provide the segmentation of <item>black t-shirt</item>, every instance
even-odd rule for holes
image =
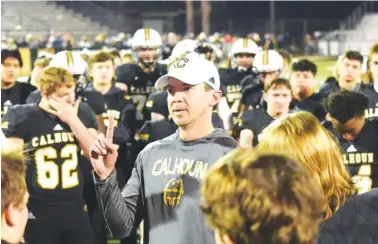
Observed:
[[[258,109],[265,109],[263,98],[264,85],[260,83],[252,83],[254,84],[250,84],[243,89],[242,92],[241,104],[249,108]]]
[[[68,125],[58,118],[53,116],[40,108],[38,104],[28,104],[24,105],[17,105],[9,109],[8,113],[3,118],[2,128],[6,137],[16,137],[24,140],[24,146],[27,153],[28,164],[26,176],[27,187],[30,195],[30,201],[36,201],[42,204],[53,204],[66,203],[72,201],[76,201],[82,198],[82,174],[79,167],[80,149],[78,141]],[[85,126],[89,128],[97,129],[97,123],[95,115],[86,103],[82,103],[79,107],[78,116]]]
[[[362,130],[356,139],[352,141],[348,141],[344,140],[340,134],[336,132],[333,128],[329,128],[334,135],[338,138],[339,143],[342,148],[344,152],[343,154],[344,162],[347,165],[353,180],[357,187],[358,193],[365,192],[369,190],[373,187],[378,187],[378,119],[370,119],[372,120],[367,120]]]
[[[265,127],[267,127],[274,119],[264,110],[255,109],[244,112],[239,121],[237,125],[239,134],[240,137],[240,132],[245,129],[248,129],[252,131],[254,135],[253,138],[253,146],[256,146],[258,143],[258,137],[261,133]]]
[[[146,104],[146,108],[152,113],[152,112],[160,114],[167,118],[169,117],[169,112],[167,98],[168,94],[167,91],[163,90],[165,91],[158,91],[154,93],[150,94],[150,96],[149,96]]]
[[[92,88],[86,88],[88,89],[82,91],[75,96],[77,96],[82,98],[82,102],[83,102],[87,103],[94,112],[96,115],[100,115],[104,113],[105,111],[105,101],[103,96]],[[41,94],[39,90],[35,90],[29,95],[26,101],[26,103],[30,104],[32,103],[36,103],[38,104],[41,100]]]
[[[242,89],[249,84],[255,82],[254,79],[256,75],[252,70],[242,71],[237,70],[239,69],[226,69],[220,68],[219,71],[220,78],[222,91],[223,95],[226,97],[229,107],[232,107],[235,102],[240,100],[242,96]]]
[[[1,93],[1,116],[3,116],[11,106],[19,104],[25,104],[26,100],[30,93],[36,89],[35,87],[27,83],[16,82],[14,86],[12,88],[4,90],[2,88]]]
[[[374,85],[372,82],[371,84],[362,86],[362,89],[359,91],[366,95],[369,99],[369,102],[368,107],[365,112],[365,117],[368,118],[378,118],[378,92],[375,90]]]
[[[347,200],[345,204],[341,206],[339,210],[328,220],[321,223],[319,233],[318,244],[374,244],[378,243],[378,213],[377,209],[378,195],[378,189],[373,189],[368,192],[363,194],[353,196]]]
[[[118,156],[116,164],[117,169],[120,169],[122,169],[124,177],[118,177],[121,188],[125,184],[129,177],[130,177],[133,166],[133,162],[131,154],[132,150],[130,143],[134,141],[134,138],[136,131],[135,123],[136,119],[136,107],[133,101],[129,95],[124,91],[112,86],[110,90],[104,95],[107,110],[103,113],[103,117],[105,126],[109,126],[109,115],[112,114],[114,115],[114,125],[115,125],[113,138],[114,142],[118,147]],[[120,171],[118,170],[118,175],[120,176]]]
[[[108,128],[109,122],[109,115],[112,114],[114,115],[114,123],[115,127],[114,136],[114,142],[117,144],[123,144],[131,141],[134,136],[135,132],[135,122],[136,110],[135,105],[130,96],[127,95],[127,93],[119,89],[113,86],[104,96],[106,103],[106,110],[103,114],[104,123]]]
[[[141,68],[141,67],[135,64],[122,64],[116,68],[116,80],[127,85],[128,89],[128,93],[132,98],[137,107],[136,106],[137,127],[140,128],[144,122],[150,119],[150,112],[146,108],[146,104],[148,96],[155,91],[154,87],[156,80],[167,73],[167,69],[165,65],[156,65],[155,69],[150,73],[145,73]]]
[[[322,105],[322,101],[323,99],[320,93],[314,93],[314,94],[307,98],[301,101],[295,100],[292,101],[292,107],[296,110],[301,110],[306,111],[311,113],[315,116],[321,121],[325,120],[326,111]]]
[[[320,96],[321,94],[322,99],[324,99],[326,98],[333,92],[340,90],[340,88],[338,84],[338,81],[333,77],[329,77],[320,88],[319,91]]]
[[[172,46],[168,44],[164,44],[162,48],[162,58],[163,60],[168,59],[171,55],[172,51],[175,46],[175,45]]]

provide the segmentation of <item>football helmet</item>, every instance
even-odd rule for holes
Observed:
[[[222,57],[222,51],[217,48],[216,46],[209,42],[205,41],[202,41],[198,42],[194,50],[196,53],[200,54],[200,56],[212,62],[215,62]]]
[[[254,55],[255,55],[259,52],[259,48],[257,44],[253,41],[249,39],[243,38],[241,38],[239,39],[233,43],[231,50],[231,56],[234,57],[235,57],[236,54],[243,53]]]
[[[51,60],[49,64],[49,66],[51,66],[63,68],[67,70],[74,76],[76,83],[76,88],[78,92],[81,89],[85,89],[87,85],[88,64],[86,63],[78,52],[65,51],[61,51],[61,52],[56,53]]]
[[[144,66],[149,67],[155,65],[161,51],[162,42],[160,34],[156,30],[149,28],[144,28],[137,30],[133,37],[131,42],[133,50],[136,54],[139,62],[143,64]],[[152,49],[152,53],[150,50],[147,49]]]
[[[259,52],[258,52],[254,58],[253,65],[254,66],[258,73],[267,72],[279,71],[280,72],[282,71],[284,66],[284,62],[282,57],[277,51],[273,50],[264,50]]]

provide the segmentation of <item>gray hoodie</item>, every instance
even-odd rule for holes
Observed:
[[[166,138],[150,144],[138,155],[131,177],[121,193],[119,189],[115,171],[114,170],[105,182],[101,182],[95,178],[96,191],[105,217],[106,223],[112,235],[119,238],[125,237],[144,220],[144,243],[157,244],[215,244],[214,235],[205,224],[203,215],[199,207],[201,199],[200,188],[202,180],[207,170],[220,158],[232,150],[237,146],[237,142],[222,129],[216,129],[213,133],[203,138],[187,142],[180,139],[178,132]]]

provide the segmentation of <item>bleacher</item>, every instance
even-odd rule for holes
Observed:
[[[103,32],[111,32],[112,30],[99,23],[70,10],[59,6],[53,3],[49,3],[46,1],[22,1],[24,2],[14,1],[11,2],[7,1],[2,3],[3,13],[1,26],[2,28],[2,32],[10,36],[19,37],[25,36],[27,33],[36,32],[47,32],[53,29],[54,31],[61,32],[68,32],[75,36],[79,36],[79,35]]]
[[[125,13],[122,14],[111,9],[104,7],[101,3],[97,5],[97,2],[78,2],[66,1],[64,2],[54,2],[51,4],[56,4],[57,6],[62,7],[70,11],[73,11],[78,14],[82,15],[91,20],[102,24],[114,30],[126,32],[134,32],[140,25],[141,20],[138,15],[136,11],[128,11],[126,15]]]
[[[348,50],[355,50],[360,52],[365,55],[368,55],[370,47],[378,41],[378,7],[373,5],[368,9],[368,3],[364,2],[359,6],[346,18],[346,20],[340,23],[340,29],[327,33],[318,43],[320,54],[333,56],[341,54]]]

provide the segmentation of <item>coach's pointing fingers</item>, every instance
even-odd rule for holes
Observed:
[[[114,116],[115,115],[111,114],[109,116],[109,124],[107,129],[106,138],[108,141],[113,142],[114,125]]]

